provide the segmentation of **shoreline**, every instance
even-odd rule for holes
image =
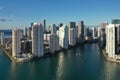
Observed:
[[[11,58],[9,59],[13,62],[15,62],[13,58],[10,54],[10,53],[7,52],[7,49],[6,51],[2,45],[0,45],[1,50],[3,51],[8,58]]]
[[[81,43],[77,44],[74,46],[69,46],[68,49],[64,49],[62,48],[58,51],[56,51],[53,53],[48,52],[44,53],[44,55],[40,57],[36,57],[29,59],[20,61],[12,57],[12,53],[9,51],[7,51],[1,44],[0,47],[1,49],[5,54],[12,62],[21,63],[27,63],[39,60],[43,58],[51,56],[59,53],[60,52],[69,50],[73,48],[75,48],[79,46],[81,46],[87,44],[93,44],[88,42],[86,43]]]
[[[12,57],[12,52],[10,55],[10,51],[7,51],[4,47],[0,45],[0,47],[3,52],[4,54],[5,52],[5,54],[12,62],[21,63],[26,63],[36,61],[38,60],[49,56],[53,54],[48,53],[50,52],[45,53],[45,55],[40,57],[35,57],[31,59],[27,59],[26,61],[19,61]]]
[[[64,49],[62,48],[58,51],[56,51],[53,53],[48,52],[44,53],[44,55],[40,57],[34,57],[34,58],[21,61],[18,60],[12,57],[12,53],[10,51],[6,51],[8,50],[3,47],[5,46],[0,45],[1,50],[5,53],[5,54],[12,62],[21,63],[26,63],[36,61],[46,57],[53,56],[51,55],[58,54],[60,52],[72,49],[72,48],[76,48],[78,46],[85,45],[80,43],[79,45],[71,46],[68,47],[68,49]],[[86,43],[85,42],[85,44],[86,44]]]
[[[120,60],[109,58],[107,53],[106,53],[105,49],[100,48],[100,46],[98,45],[100,49],[100,51],[103,55],[106,60],[110,62],[119,63],[120,63]]]

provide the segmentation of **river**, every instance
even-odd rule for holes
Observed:
[[[0,50],[0,80],[120,80],[120,64],[109,62],[105,60],[103,55],[100,52],[99,48],[97,44],[85,44],[84,46],[80,46],[66,51],[60,52],[48,57],[41,59],[40,60],[28,63],[17,63],[11,62],[7,56],[3,53],[1,49]],[[79,56],[75,54],[80,54]]]

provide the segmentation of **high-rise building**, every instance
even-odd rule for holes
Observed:
[[[120,45],[120,24],[116,24],[117,32],[117,44]]]
[[[99,27],[103,28],[107,28],[106,27],[108,24],[108,22],[102,22],[104,23],[100,23],[99,26]]]
[[[106,26],[106,52],[108,53],[108,57],[111,58],[115,59],[113,58],[115,58],[116,50],[117,50],[116,45],[116,41],[117,43],[116,38],[116,26],[113,24],[108,24],[110,25]]]
[[[51,34],[56,34],[56,26],[57,25],[53,24],[51,26]]]
[[[58,51],[60,50],[59,43],[59,36],[56,34],[54,34],[55,39],[54,37],[55,41],[55,50]]]
[[[4,45],[4,34],[5,33],[1,32],[1,45]]]
[[[31,30],[34,23],[32,21],[31,24],[31,28],[30,28]]]
[[[27,37],[31,38],[31,29],[30,27],[27,31]]]
[[[24,36],[27,37],[27,27],[24,27]]]
[[[49,40],[50,52],[53,53],[56,51],[58,51],[60,49],[59,44],[59,37],[55,34],[50,34],[49,36]]]
[[[77,38],[76,31],[76,23],[74,22],[69,22],[68,27],[68,35],[69,45],[74,46],[75,46],[76,42],[76,36]]]
[[[75,29],[76,41],[77,43],[78,37],[78,26],[76,26]]]
[[[105,34],[105,28],[101,27],[98,27],[97,30],[97,35],[99,38],[104,36]]]
[[[97,37],[97,29],[94,27],[92,27],[92,34],[93,38]]]
[[[21,30],[17,28],[16,28],[12,30],[12,57],[19,57],[21,52]]]
[[[43,46],[43,26],[41,24],[39,25],[36,23],[34,23],[32,27],[32,55],[33,53],[35,57],[39,57],[44,55]]]
[[[112,22],[112,24],[116,24],[117,32],[117,44],[120,45],[120,19],[113,19]]]
[[[97,31],[98,30],[97,36],[100,37],[101,37],[101,27],[98,27]]]
[[[106,22],[102,23],[100,23],[98,29],[98,34],[97,34],[101,44],[101,47],[105,48],[106,42],[106,26],[109,24]]]
[[[83,43],[84,41],[84,22],[83,21],[79,21],[78,24],[78,34],[77,39],[78,37],[77,42],[80,43],[78,42]]]
[[[44,41],[47,43],[49,43],[49,49],[51,53],[55,53],[53,52],[60,50],[59,43],[59,36],[55,34],[44,34]]]
[[[50,34],[49,37],[49,49],[51,53],[54,53],[55,51],[55,38],[53,34]]]
[[[31,31],[32,31],[32,27],[34,23],[32,21],[28,30]]]
[[[59,26],[57,27],[62,27],[63,25],[63,23],[61,23],[57,25]]]
[[[112,24],[120,24],[120,19],[113,19],[112,22]]]
[[[68,27],[71,28],[75,28],[76,27],[76,23],[74,22],[69,22]]]
[[[44,18],[41,22],[41,24],[43,27],[43,32],[46,32],[46,20]]]
[[[89,36],[89,28],[88,27],[84,27],[84,34],[85,38],[87,36]]]
[[[69,45],[71,46],[75,46],[76,44],[76,39],[75,32],[75,28],[70,28],[69,31]]]
[[[68,27],[67,26],[63,26],[59,28],[59,46],[65,49],[68,49]]]

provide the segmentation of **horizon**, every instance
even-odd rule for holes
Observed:
[[[23,28],[25,26],[29,27],[31,22],[39,22],[39,24],[42,19],[46,19],[46,27],[49,25],[53,24],[57,24],[62,23],[67,25],[70,21],[76,22],[76,25],[79,23],[77,22],[83,20],[85,25],[97,25],[103,22],[106,22],[111,23],[112,18],[113,19],[120,18],[120,14],[119,7],[120,7],[119,3],[120,1],[116,0],[112,1],[114,0],[109,1],[107,0],[90,0],[92,1],[84,0],[70,0],[72,1],[66,0],[51,0],[53,1],[45,0],[35,0],[37,1],[31,0],[22,0],[18,1],[14,0],[11,1],[7,0],[1,0],[0,7],[0,29],[4,29],[3,30],[7,29],[11,29],[19,26],[19,28]]]

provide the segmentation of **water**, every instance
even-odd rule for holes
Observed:
[[[103,55],[100,52],[99,47],[95,44],[86,44],[86,45],[65,51],[58,54],[53,55],[42,59],[41,60],[28,63],[19,63],[21,64],[11,62],[5,54],[0,50],[0,80],[120,80],[120,64],[109,62],[105,60]],[[80,53],[80,56],[76,56],[76,53]]]
[[[7,38],[11,37],[12,35],[12,30],[0,30],[0,33],[3,32],[4,32],[4,37]],[[1,36],[2,35],[0,35],[0,36]]]
[[[10,38],[12,35],[12,30],[0,30],[0,34],[2,32],[4,33],[4,37],[6,38]],[[23,33],[23,30],[20,31]],[[0,36],[1,36],[2,35],[0,35]]]

